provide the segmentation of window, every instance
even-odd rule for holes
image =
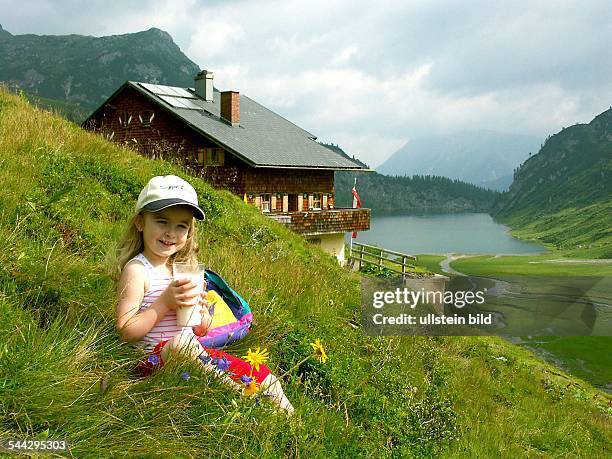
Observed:
[[[322,194],[320,193],[314,193],[313,196],[313,202],[312,206],[313,210],[321,210],[322,200]]]
[[[271,195],[269,194],[264,194],[260,195],[261,208],[262,212],[270,212],[270,205]]]
[[[209,164],[212,165],[218,165],[219,163],[219,156],[218,149],[210,149],[209,158]]]
[[[196,160],[197,164],[205,166],[222,166],[224,163],[224,153],[223,149],[219,148],[199,148],[196,153]]]
[[[139,120],[141,124],[145,127],[150,127],[153,120],[155,115],[153,111],[147,110],[139,113]]]
[[[132,120],[132,115],[126,112],[122,112],[119,116],[119,124],[122,126],[126,128],[128,127]]]

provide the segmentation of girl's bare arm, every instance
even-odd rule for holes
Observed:
[[[150,308],[142,312],[138,312],[144,296],[145,290],[146,274],[145,267],[139,263],[130,263],[124,267],[118,286],[118,297],[116,326],[124,341],[133,342],[141,339],[162,319],[169,309],[163,302],[157,301],[152,304]]]
[[[148,309],[138,312],[145,293],[146,271],[144,266],[139,263],[129,263],[124,267],[118,287],[117,319],[116,326],[120,333],[123,340],[130,342],[139,341],[165,316],[168,311],[177,307],[192,305],[194,300],[199,294],[196,284],[187,279],[172,282],[164,291],[158,299],[154,301]]]

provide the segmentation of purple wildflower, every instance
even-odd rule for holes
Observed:
[[[153,365],[158,365],[160,360],[158,355],[156,354],[150,354],[147,360],[150,363]]]
[[[247,385],[252,382],[250,381],[254,378],[244,375],[240,377],[240,380],[246,385]]]
[[[216,364],[217,368],[221,371],[226,371],[229,369],[230,365],[230,364],[226,358],[224,356],[223,358],[218,360]]]
[[[181,374],[182,379],[186,381],[190,379],[190,374],[186,371]]]
[[[205,364],[209,364],[211,361],[212,360],[211,357],[204,353],[202,353],[199,357],[200,360]]]

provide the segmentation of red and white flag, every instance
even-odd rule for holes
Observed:
[[[356,182],[352,189],[353,199],[353,208],[361,208],[361,202],[360,197],[356,189]],[[353,232],[352,234],[352,238],[356,238],[357,236],[357,232]]]

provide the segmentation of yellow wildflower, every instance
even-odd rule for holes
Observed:
[[[312,348],[313,346],[314,352],[314,356],[322,363],[326,363],[327,357],[325,350],[322,344],[321,343],[319,338],[317,338],[314,343],[311,343]]]
[[[245,386],[244,391],[244,395],[247,396],[253,395],[257,393],[259,391],[260,387],[258,383],[253,379],[249,384]]]
[[[249,348],[246,356],[242,357],[257,371],[259,371],[260,365],[264,363],[269,358],[269,354],[266,348],[260,351],[260,347],[257,347],[255,351],[253,351]]]

